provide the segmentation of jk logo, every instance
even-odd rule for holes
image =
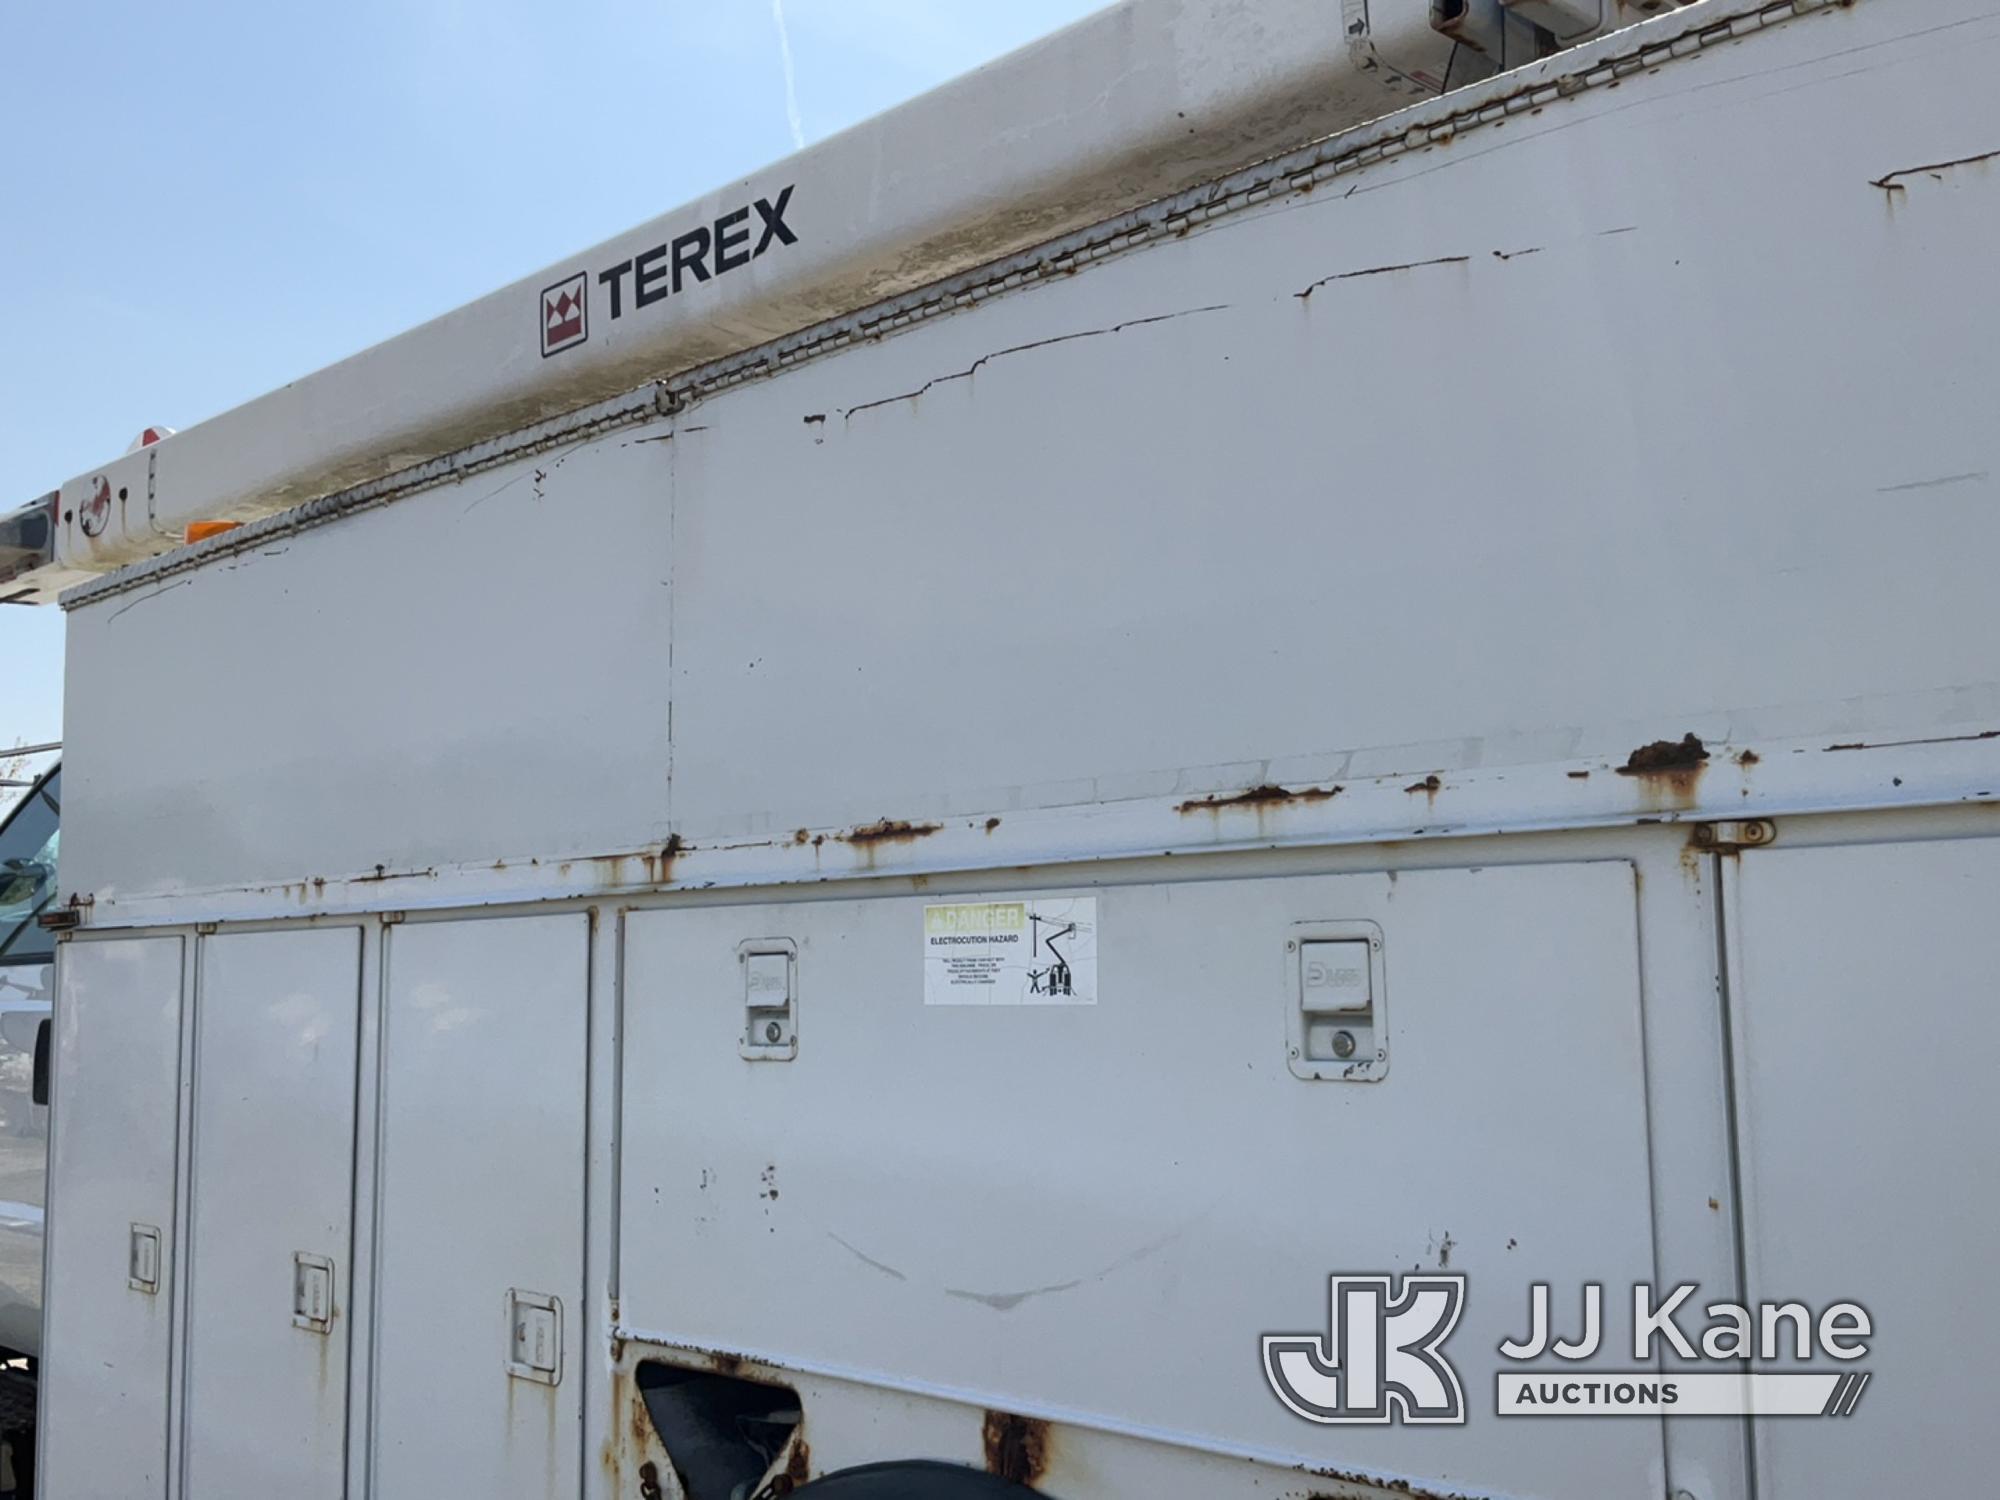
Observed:
[[[1463,1311],[1466,1278],[1459,1275],[1410,1275],[1400,1278],[1400,1292],[1392,1298],[1391,1276],[1335,1276],[1330,1281],[1330,1338],[1307,1334],[1265,1335],[1262,1341],[1265,1376],[1279,1399],[1299,1417],[1320,1424],[1384,1424],[1396,1421],[1417,1424],[1462,1424],[1467,1420],[1458,1375],[1440,1350]]]

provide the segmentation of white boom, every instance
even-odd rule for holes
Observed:
[[[1128,0],[962,79],[413,330],[76,478],[0,527],[0,595],[44,601],[65,585],[185,544],[189,524],[259,518],[760,344],[992,260],[1545,53],[1642,18],[1650,8],[1616,0],[1465,0]]]

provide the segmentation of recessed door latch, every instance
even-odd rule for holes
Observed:
[[[161,1275],[161,1230],[156,1226],[134,1222],[130,1226],[128,1257],[128,1287],[150,1295],[157,1294]]]
[[[1286,945],[1288,1062],[1292,1074],[1306,1080],[1364,1082],[1380,1079],[1387,1071],[1389,1057],[1382,931],[1370,921],[1301,924]]]
[[[292,1324],[297,1327],[322,1334],[330,1331],[333,1314],[333,1263],[330,1258],[297,1251],[294,1256]]]
[[[790,939],[758,939],[739,944],[739,960],[743,975],[745,1024],[739,1054],[749,1060],[788,1061],[797,1056],[797,947]]]
[[[562,1314],[560,1301],[555,1297],[511,1288],[508,1294],[509,1342],[508,1374],[512,1377],[550,1385],[559,1384],[562,1370]]]

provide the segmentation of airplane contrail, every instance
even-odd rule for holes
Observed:
[[[787,118],[795,149],[802,149],[806,145],[797,98],[794,65],[783,8],[783,0],[772,0],[772,11],[779,39],[785,87]]]

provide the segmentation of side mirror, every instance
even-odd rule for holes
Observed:
[[[49,866],[23,859],[10,859],[0,866],[0,907],[33,907],[53,877],[53,871]]]

